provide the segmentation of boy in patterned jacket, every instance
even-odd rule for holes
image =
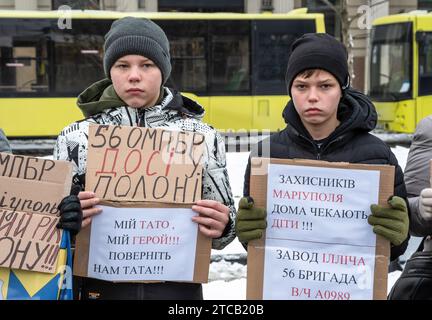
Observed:
[[[171,72],[169,42],[163,30],[150,20],[127,17],[114,22],[105,38],[104,70],[107,78],[93,84],[78,97],[78,105],[87,119],[73,123],[64,129],[59,136],[54,151],[54,159],[71,161],[74,169],[74,184],[84,190],[87,158],[88,128],[90,123],[109,125],[149,127],[198,132],[205,136],[205,145],[203,159],[202,199],[191,207],[198,214],[193,219],[199,226],[199,231],[212,239],[212,248],[221,250],[234,239],[235,208],[226,168],[224,141],[214,129],[201,121],[205,111],[200,105],[177,92],[164,86]],[[202,299],[202,288],[201,284],[168,282],[143,284],[135,283],[116,283],[86,278],[81,281],[79,292],[81,299],[99,298],[104,299]],[[65,199],[60,206],[61,216],[60,226],[75,232],[88,226],[93,216],[101,213],[101,209],[96,207],[100,200],[92,192],[82,191],[76,196],[72,195]]]

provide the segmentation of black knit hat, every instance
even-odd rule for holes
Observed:
[[[109,32],[105,36],[104,53],[104,70],[107,77],[110,78],[110,70],[113,64],[120,58],[126,55],[133,54],[141,55],[153,61],[161,71],[162,75],[162,84],[164,84],[170,75],[171,69],[169,46],[169,42],[163,30],[156,24],[150,20],[143,18],[126,17],[121,19],[114,21]]]
[[[291,97],[291,89],[292,83],[297,75],[305,70],[314,69],[322,69],[332,74],[340,84],[342,91],[349,87],[350,81],[347,62],[348,56],[345,46],[335,38],[325,33],[307,33],[295,41],[291,47],[291,54],[288,61],[286,76],[286,81],[288,93]]]

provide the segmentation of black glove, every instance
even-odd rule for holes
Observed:
[[[80,188],[73,185],[71,195],[64,197],[58,206],[60,213],[60,220],[56,227],[69,231],[72,235],[76,235],[80,231],[83,219],[83,215],[81,206],[80,201],[77,195],[80,189]]]

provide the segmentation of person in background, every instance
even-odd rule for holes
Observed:
[[[432,158],[432,116],[429,116],[420,121],[413,136],[408,156],[404,175],[407,189],[410,212],[410,235],[418,237],[423,237],[419,247],[415,253],[407,260],[403,272],[394,285],[389,295],[389,299],[396,300],[432,300],[432,240],[430,235],[432,235],[432,204],[431,169],[430,165]]]
[[[415,236],[422,237],[432,234],[432,189],[430,177],[430,162],[432,159],[432,116],[429,116],[420,121],[413,136],[407,160],[404,176],[407,190],[409,205],[411,211],[410,230],[411,235]]]

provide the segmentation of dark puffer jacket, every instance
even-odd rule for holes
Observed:
[[[264,150],[270,150],[270,158],[292,159],[296,158],[320,160],[332,162],[344,162],[366,164],[375,164],[392,165],[396,167],[395,176],[394,195],[407,199],[407,195],[403,177],[403,172],[390,148],[381,140],[368,132],[376,127],[377,114],[373,105],[368,98],[359,92],[349,89],[345,93],[338,110],[338,117],[340,124],[320,145],[315,142],[303,125],[292,101],[288,103],[283,112],[283,116],[288,127],[260,142],[255,150],[251,150],[251,157],[262,156],[269,157],[262,154]],[[391,261],[405,252],[408,243],[409,237],[400,245],[391,247]],[[244,195],[249,196],[250,166],[250,159],[245,174]]]

